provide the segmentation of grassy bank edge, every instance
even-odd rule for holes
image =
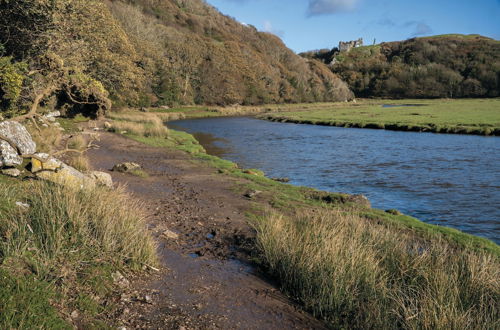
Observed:
[[[162,114],[181,115],[171,120],[186,118],[190,119],[231,116],[254,116],[259,119],[278,122],[354,128],[386,129],[395,131],[426,132],[446,134],[461,134],[491,136],[500,136],[500,110],[497,117],[492,118],[494,122],[482,122],[476,111],[488,109],[495,110],[500,104],[500,98],[484,99],[373,99],[360,99],[356,102],[313,103],[281,104],[275,104],[259,106],[210,107],[206,106],[174,107],[169,109],[151,108],[150,112]],[[407,107],[409,117],[396,120],[385,118],[374,120],[372,111],[376,110],[385,105],[395,107],[408,104],[425,106],[423,107]],[[413,119],[418,118],[419,109],[429,113],[423,115],[424,121],[417,124]],[[462,118],[465,114],[455,109],[467,108],[466,117]],[[435,115],[446,115],[447,120],[443,122],[443,118],[435,118]],[[335,110],[343,112],[340,118],[336,118]],[[367,110],[360,116],[354,112],[359,110]],[[456,115],[461,116],[458,121]],[[341,118],[347,116],[353,118]],[[388,112],[393,110],[387,108]]]
[[[301,119],[295,119],[285,116],[267,115],[260,115],[256,118],[275,122],[301,124],[350,128],[386,129],[385,130],[412,132],[422,132],[448,134],[464,134],[471,135],[494,136],[500,136],[500,128],[494,128],[484,127],[480,128],[474,127],[458,126],[440,127],[437,125],[430,124],[426,125],[415,125],[399,123],[387,123],[387,124],[371,122],[351,121],[340,121],[332,120],[328,121]]]

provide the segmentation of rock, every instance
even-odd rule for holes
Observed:
[[[56,120],[56,118],[54,117],[46,117],[48,116],[44,117],[50,122],[54,123]]]
[[[358,194],[354,195],[349,195],[349,197],[345,200],[348,202],[354,203],[364,207],[371,208],[371,204],[368,198],[365,196],[361,194]]]
[[[8,168],[6,169],[2,169],[1,172],[4,176],[5,175],[13,177],[17,177],[20,176],[21,172],[19,169],[15,168]]]
[[[36,172],[36,177],[45,180],[49,181],[65,186],[72,188],[79,189],[91,189],[95,187],[96,181],[90,177],[80,172],[74,168],[68,165],[61,162],[61,167],[55,171],[46,169]]]
[[[36,145],[31,136],[24,126],[17,122],[11,121],[0,122],[0,135],[7,138],[18,148],[21,155],[31,154],[36,152]],[[13,167],[22,164],[23,159],[19,155],[17,150],[6,141],[0,139],[0,167]]]
[[[243,173],[251,175],[260,176],[264,176],[264,173],[262,171],[251,169],[245,169],[247,170],[243,170]]]
[[[158,108],[166,110],[170,109],[170,107],[166,105],[162,105],[164,106],[161,106]]]
[[[131,162],[126,162],[118,164],[117,164],[113,167],[112,171],[115,171],[125,173],[135,170],[140,170],[141,168],[141,166],[139,164]]]
[[[262,193],[262,191],[257,190],[253,190],[248,192],[247,192],[244,196],[251,199]]]
[[[48,118],[53,117],[51,118],[59,117],[61,116],[61,112],[59,111],[53,111],[48,113],[44,116]]]
[[[37,154],[33,154],[39,158],[46,160],[43,162],[36,158],[32,158],[31,161],[31,173],[35,173],[39,172],[43,170],[55,171],[61,169],[63,164],[61,161],[53,157],[50,157],[48,154],[44,153],[35,153]]]
[[[385,210],[385,212],[393,215],[402,215],[402,214],[399,210],[395,209],[387,209],[389,210]]]
[[[166,237],[170,239],[178,239],[179,237],[180,236],[176,233],[170,230],[167,230],[162,233],[165,237]]]
[[[113,181],[111,175],[107,173],[99,171],[93,171],[91,172],[90,172],[89,176],[95,180],[97,184],[104,186],[105,186],[112,189],[113,187]]]
[[[284,177],[280,178],[282,177],[276,177],[278,178],[273,178],[271,179],[278,182],[287,183],[291,180],[288,178]]]
[[[142,112],[148,112],[148,109],[145,107],[141,107],[139,110]]]
[[[120,272],[117,271],[111,275],[114,283],[122,287],[128,287],[130,283]]]
[[[30,206],[29,204],[22,202],[19,201],[14,204],[19,207],[24,209],[28,209]]]
[[[104,122],[104,124],[103,124],[105,129],[111,129],[112,128],[112,124],[108,122]]]
[[[77,310],[74,310],[70,315],[72,319],[77,319],[79,316],[79,314]]]

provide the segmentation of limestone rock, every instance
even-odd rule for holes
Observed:
[[[0,134],[12,141],[19,150],[22,155],[31,154],[36,151],[36,145],[31,136],[24,126],[17,122],[13,121],[4,121],[0,123]],[[0,140],[0,167],[6,166],[11,167],[16,166],[21,164],[23,160],[18,153],[16,149],[12,147],[9,143],[3,140]]]
[[[162,233],[166,238],[173,239],[175,240],[179,238],[179,235],[176,233],[170,230],[167,230]]]
[[[125,163],[116,164],[113,168],[112,170],[115,171],[125,173],[135,170],[140,170],[141,168],[141,166],[139,164],[131,162],[123,162]]]
[[[59,111],[53,111],[48,113],[44,116],[47,117],[53,117],[51,118],[59,117],[61,116],[61,112]]]
[[[349,195],[348,199],[347,197],[347,202],[351,202],[356,204],[367,208],[371,208],[371,204],[368,198],[365,196],[361,194],[357,194],[355,195]]]
[[[23,209],[29,209],[30,205],[26,203],[18,201],[18,202],[15,203],[15,205]]]
[[[77,189],[90,189],[94,188],[96,184],[95,180],[72,167],[61,162],[61,166],[57,171],[47,170],[43,170],[36,172],[36,176],[41,179],[49,181],[65,186]]]
[[[54,171],[58,170],[62,167],[63,163],[59,160],[55,158],[49,156],[48,154],[44,153],[36,153],[35,155],[42,159],[43,159],[47,160],[43,162],[36,158],[32,158],[31,161],[31,171],[32,173],[36,173],[45,170]]]
[[[10,176],[12,177],[16,177],[20,176],[21,172],[19,169],[15,168],[5,168],[7,169],[2,169],[1,172],[4,175]]]
[[[88,175],[96,181],[96,183],[100,185],[105,186],[112,189],[113,187],[113,181],[111,175],[107,173],[99,171],[93,171]]]
[[[114,283],[122,287],[128,287],[130,283],[120,272],[116,271],[116,272],[111,274],[112,278]]]

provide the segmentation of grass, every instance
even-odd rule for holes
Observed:
[[[89,160],[86,155],[79,154],[78,155],[70,157],[69,157],[67,162],[68,164],[76,169],[81,172],[88,172],[91,168]]]
[[[112,131],[120,133],[125,132],[125,134],[130,134],[147,137],[163,138],[168,136],[168,128],[164,125],[164,121],[159,114],[148,113],[127,112],[123,113],[109,113],[108,117],[114,120],[111,124]]]
[[[500,324],[499,312],[500,302],[500,263],[499,258],[487,253],[479,253],[456,247],[438,239],[426,240],[410,231],[388,227],[383,223],[370,221],[352,212],[339,209],[327,210],[310,209],[288,217],[273,212],[256,223],[257,242],[266,265],[271,273],[278,278],[284,290],[320,318],[326,320],[332,328],[474,329],[479,328],[497,328]]]
[[[80,302],[83,291],[103,298],[112,288],[111,273],[116,270],[127,272],[137,271],[146,265],[154,265],[156,261],[155,245],[144,224],[140,206],[121,190],[113,191],[102,188],[90,190],[76,190],[41,182],[23,182],[1,179],[0,190],[0,295],[0,328],[63,328],[70,312],[76,309],[82,314],[83,325],[90,326],[101,317],[100,313],[111,306],[100,306],[87,309]],[[17,200],[31,205],[26,209],[15,206]],[[102,311],[96,314],[95,310]]]
[[[394,130],[413,131],[485,135],[500,135],[500,99],[495,99],[427,100],[363,100],[357,103],[344,104],[340,103],[334,104],[322,104],[301,109],[294,105],[290,112],[261,115],[260,118],[276,121],[335,126],[346,127],[373,128]],[[404,104],[418,104],[423,106],[403,107]],[[385,108],[381,106],[385,104],[395,105],[395,107]]]

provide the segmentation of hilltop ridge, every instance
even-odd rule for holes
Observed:
[[[426,37],[414,38],[402,41],[386,42],[379,44],[367,46],[355,47],[346,52],[340,52],[337,48],[306,52],[299,55],[306,58],[317,59],[329,65],[331,70],[347,82],[357,97],[423,98],[499,97],[500,93],[500,42],[496,40],[479,35],[446,34]]]
[[[0,1],[0,66],[0,80],[15,82],[2,85],[0,94],[3,112],[29,107],[30,103],[38,99],[43,104],[65,105],[72,110],[95,112],[109,107],[109,98],[117,106],[140,106],[186,104],[217,104],[221,105],[348,100],[354,96],[347,86],[320,61],[301,58],[286,47],[276,35],[257,31],[254,27],[241,24],[201,0],[168,0],[164,1],[144,0],[57,0],[49,2],[42,0]]]

